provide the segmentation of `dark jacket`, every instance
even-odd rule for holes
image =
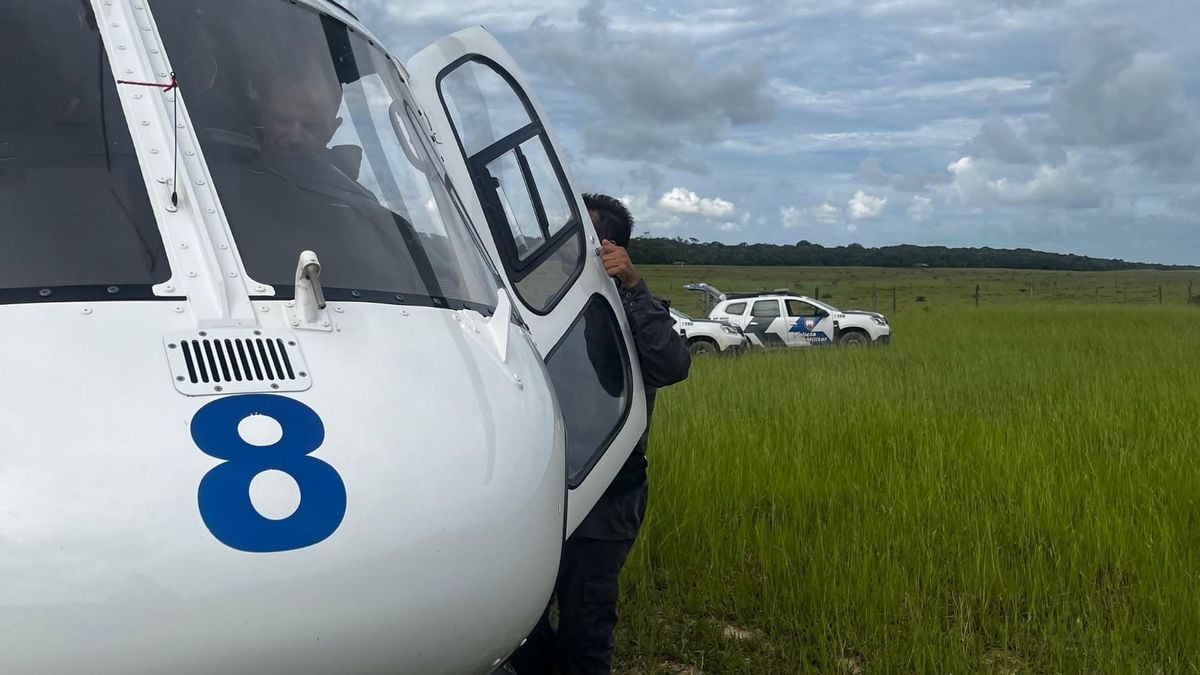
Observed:
[[[687,378],[691,363],[690,355],[686,345],[674,328],[674,321],[666,306],[652,296],[644,281],[631,288],[620,290],[623,307],[631,329],[645,386],[647,409],[647,429],[609,487],[572,536],[585,538],[609,540],[629,540],[635,538],[645,513],[648,483],[646,449],[657,389],[680,382]]]

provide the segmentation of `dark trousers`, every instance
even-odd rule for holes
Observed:
[[[630,540],[617,541],[572,537],[565,542],[555,593],[559,617],[557,629],[551,624],[549,607],[525,644],[510,661],[520,675],[609,675],[611,668],[619,591],[619,573],[634,542]]]

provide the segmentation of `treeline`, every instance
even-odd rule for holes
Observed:
[[[840,247],[826,247],[803,240],[793,245],[753,244],[744,243],[731,245],[714,242],[701,242],[695,239],[640,237],[631,241],[630,250],[638,264],[730,265],[737,266],[849,266],[896,267],[997,268],[1074,271],[1111,271],[1141,269],[1196,269],[1188,267],[1130,262],[1118,259],[1104,259],[1023,249],[963,248],[905,245],[869,248],[856,244]]]

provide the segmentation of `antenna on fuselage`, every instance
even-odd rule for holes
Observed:
[[[173,207],[178,207],[179,198],[178,193],[178,132],[179,128],[178,115],[179,84],[174,72],[170,72],[171,82],[167,84],[121,80],[117,80],[117,84],[135,86],[150,87],[162,89],[164,94],[174,91],[175,93],[172,99],[173,104],[173,173],[171,202]]]
[[[178,141],[179,131],[178,113],[179,101],[179,88],[175,73],[171,71],[171,86],[175,91],[173,98],[173,131],[174,135],[173,142],[173,171],[172,194],[171,196],[172,206],[177,208],[179,200],[178,193],[178,173],[179,145]],[[171,91],[170,88],[165,91]]]

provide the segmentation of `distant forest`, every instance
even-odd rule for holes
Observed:
[[[1197,269],[1192,267],[1130,262],[1118,259],[1105,259],[1024,249],[956,248],[904,245],[870,248],[856,244],[840,247],[826,247],[803,240],[793,245],[704,243],[695,239],[640,237],[631,240],[630,251],[637,264],[666,264],[756,266],[853,266],[886,267],[995,268],[1074,271],[1112,271],[1142,269]]]

